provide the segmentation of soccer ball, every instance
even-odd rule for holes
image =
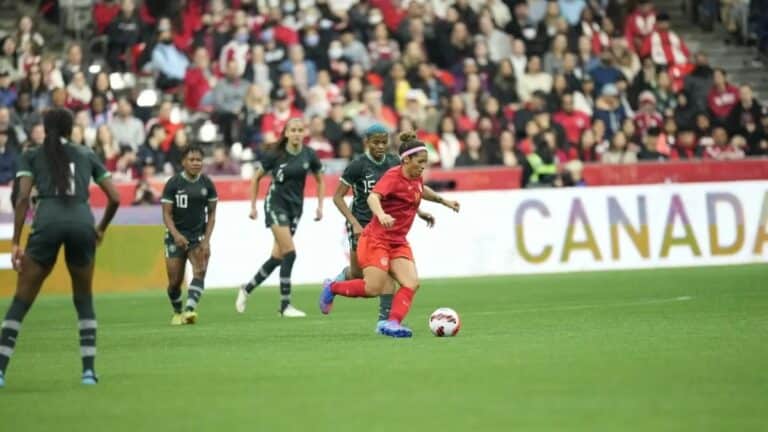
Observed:
[[[432,313],[429,319],[429,326],[431,331],[435,336],[444,337],[455,336],[459,331],[461,327],[460,317],[456,311],[450,308],[443,307],[436,310]]]

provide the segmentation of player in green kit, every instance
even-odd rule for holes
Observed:
[[[321,220],[323,213],[324,186],[323,167],[314,150],[303,145],[306,129],[301,119],[291,119],[287,123],[274,153],[264,155],[253,177],[250,218],[255,220],[258,215],[256,203],[259,190],[259,181],[267,174],[271,175],[272,181],[266,197],[264,210],[266,226],[273,232],[274,242],[270,258],[264,263],[251,280],[239,289],[235,305],[238,313],[245,312],[248,295],[270,275],[276,267],[280,265],[280,290],[281,296],[280,315],[284,317],[306,317],[305,313],[291,305],[291,274],[296,255],[293,239],[303,210],[305,181],[307,174],[311,172],[317,183],[318,206],[316,210],[315,222]]]
[[[94,153],[87,147],[71,143],[68,138],[72,132],[73,118],[70,112],[64,109],[51,109],[44,114],[45,139],[42,146],[28,150],[20,156],[17,174],[19,187],[15,207],[14,230],[12,245],[12,264],[18,275],[16,292],[0,328],[0,387],[4,386],[6,369],[19,337],[22,321],[35,300],[44,281],[53,269],[60,247],[65,244],[66,263],[72,280],[73,302],[78,316],[83,385],[97,384],[95,365],[97,324],[92,297],[92,284],[95,250],[116,212],[119,205],[119,195],[112,183],[109,174]],[[99,224],[94,227],[94,218],[89,205],[89,185],[92,178],[108,197],[108,204]],[[20,246],[20,237],[30,202],[30,196],[33,185],[38,191],[38,204],[25,249]]]
[[[387,152],[389,145],[389,132],[383,125],[375,124],[366,130],[364,134],[366,149],[366,153],[349,163],[342,175],[338,186],[333,198],[333,202],[345,218],[350,250],[349,249],[350,263],[336,276],[335,281],[341,281],[362,278],[363,274],[359,266],[356,252],[358,240],[365,226],[372,220],[373,216],[367,202],[368,197],[375,185],[384,173],[391,168],[401,164],[399,156]],[[386,320],[390,312],[394,288],[394,284],[392,290],[380,295],[379,321]],[[434,224],[434,217],[428,213],[419,211],[418,216],[427,222],[430,227]],[[415,139],[415,135],[411,131],[400,134],[400,141]],[[353,199],[350,207],[343,199],[351,188],[353,192]]]
[[[196,309],[204,290],[204,280],[210,255],[210,239],[215,223],[217,192],[214,184],[209,177],[201,173],[203,154],[202,149],[196,146],[188,146],[182,152],[182,172],[173,176],[166,182],[162,196],[163,220],[167,229],[164,240],[167,272],[169,281],[167,293],[174,312],[171,325],[194,324],[197,319]],[[182,295],[181,288],[187,259],[192,264],[193,278],[189,285],[186,305],[182,315]]]

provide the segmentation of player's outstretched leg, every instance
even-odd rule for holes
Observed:
[[[183,317],[185,324],[194,324],[197,320],[197,314],[196,310],[202,298],[204,292],[205,286],[204,280],[207,268],[208,252],[201,247],[197,247],[190,252],[189,257],[192,264],[193,272],[193,278],[188,288],[188,296]]]
[[[14,351],[21,327],[22,322],[31,305],[17,297],[14,297],[2,323],[0,330],[0,387],[3,387],[5,382],[5,372],[11,357]]]
[[[181,287],[184,275],[186,259],[186,255],[180,256],[175,255],[166,257],[166,268],[168,280],[167,294],[172,307],[173,313],[171,321],[171,325],[175,326],[184,324],[182,312],[183,302],[183,296]]]
[[[419,284],[415,266],[412,260],[404,258],[397,258],[391,261],[391,272],[393,276],[401,286],[394,295],[392,303],[392,307],[387,322],[379,327],[380,333],[388,336],[397,337],[411,337],[413,333],[411,329],[402,325],[402,322],[410,310],[414,296]]]
[[[241,313],[245,312],[247,304],[248,295],[258,286],[280,265],[282,260],[274,257],[274,250],[273,255],[269,257],[269,259],[265,261],[256,273],[251,280],[239,288],[235,306],[237,312]]]
[[[280,272],[280,286],[281,300],[280,313],[282,317],[295,318],[305,317],[306,313],[294,307],[291,303],[291,278],[292,268],[296,258],[296,251],[291,251],[283,255]]]
[[[82,266],[68,263],[68,269],[73,282],[73,302],[78,318],[79,340],[82,369],[81,383],[85,385],[95,385],[98,381],[96,373],[95,364],[97,349],[97,321],[93,301],[92,290],[93,262]]]

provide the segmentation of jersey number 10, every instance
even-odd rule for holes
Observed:
[[[184,194],[185,195],[177,195],[175,196],[176,200],[176,207],[181,208],[187,208],[188,206],[188,195]]]

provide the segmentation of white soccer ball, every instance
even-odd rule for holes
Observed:
[[[459,331],[461,327],[460,317],[456,311],[450,308],[444,307],[434,310],[429,319],[429,326],[431,331],[435,336],[444,337],[455,336]]]

